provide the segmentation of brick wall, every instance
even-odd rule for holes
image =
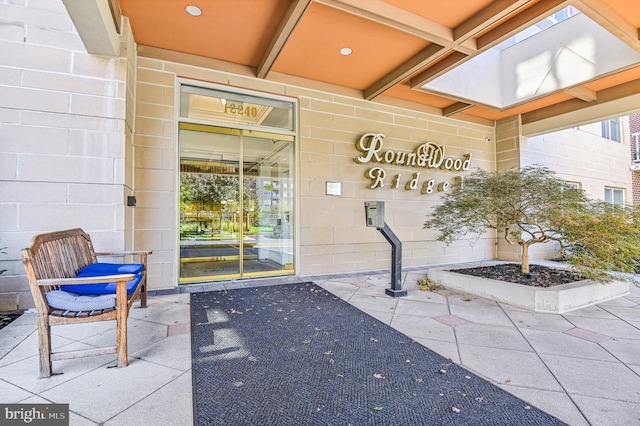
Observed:
[[[640,114],[634,114],[629,117],[630,146],[630,158],[632,162],[635,158],[636,150],[640,150],[640,146],[636,146],[636,138],[640,143]],[[634,206],[640,205],[640,171],[638,172],[632,172],[632,201]]]

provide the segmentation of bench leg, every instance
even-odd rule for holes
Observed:
[[[140,296],[141,308],[146,308],[147,306],[147,254],[142,254],[141,257],[141,261],[145,266],[143,272],[141,292]]]
[[[147,306],[147,290],[146,275],[143,280],[143,284],[141,288],[140,300],[141,304],[141,308],[146,308]]]
[[[123,292],[122,298],[118,293],[116,299],[116,308],[117,344],[117,367],[126,367],[128,364],[127,341],[127,328],[128,306],[126,294],[126,282],[118,283],[117,293]]]
[[[47,312],[43,314],[38,313],[38,332],[39,354],[40,378],[44,378],[51,377],[52,373],[51,350],[51,332]]]

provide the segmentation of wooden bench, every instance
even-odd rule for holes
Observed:
[[[127,344],[127,320],[129,311],[134,301],[139,299],[141,307],[147,307],[146,275],[147,271],[147,257],[151,251],[130,251],[119,253],[96,253],[94,249],[89,235],[79,228],[66,230],[33,236],[30,247],[22,250],[22,257],[37,311],[39,350],[40,377],[50,377],[52,373],[52,361],[88,356],[117,353],[117,367],[124,367],[128,365]],[[116,346],[69,352],[51,352],[51,326],[56,325],[73,324],[109,320],[116,320],[117,340]],[[52,295],[75,298],[72,306],[83,306],[84,301],[94,301],[103,298],[114,306],[98,309],[57,309],[51,306],[48,300],[48,293],[50,300]],[[97,258],[102,256],[117,257],[131,255],[140,256],[140,264],[127,264],[99,263]],[[86,293],[93,290],[96,286],[100,287],[101,296]],[[135,273],[108,272],[126,269],[136,269]],[[81,297],[74,292],[83,293]],[[101,271],[108,271],[106,275]],[[113,294],[115,289],[115,301]]]

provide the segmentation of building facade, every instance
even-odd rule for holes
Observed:
[[[0,130],[0,247],[7,247],[0,259],[0,310],[26,309],[33,306],[19,253],[36,233],[79,227],[90,233],[98,251],[151,249],[148,281],[150,289],[167,289],[209,281],[280,275],[302,276],[387,269],[390,264],[390,246],[381,234],[366,224],[364,202],[385,201],[385,221],[403,243],[403,266],[418,266],[495,259],[515,260],[519,253],[490,233],[479,239],[461,240],[448,246],[435,241],[435,233],[421,226],[443,192],[454,190],[460,178],[476,167],[491,171],[536,164],[546,165],[596,198],[604,198],[606,189],[621,191],[625,200],[631,200],[632,178],[629,169],[629,119],[621,118],[619,143],[602,137],[578,117],[575,127],[552,133],[525,135],[519,116],[497,121],[451,119],[408,104],[392,105],[363,100],[354,93],[259,79],[243,67],[222,71],[205,59],[199,66],[146,56],[138,50],[127,20],[124,16],[117,57],[89,54],[61,0],[45,0],[33,5],[0,3]],[[543,258],[550,253],[542,250],[531,254]]]
[[[634,206],[640,205],[640,114],[632,114],[629,118],[630,146],[631,169],[634,173],[632,175],[632,202]]]

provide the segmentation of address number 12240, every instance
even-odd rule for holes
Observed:
[[[251,117],[257,117],[257,108],[253,106],[245,106],[241,104],[238,104],[227,102],[224,107],[224,113],[227,114],[239,115]]]

